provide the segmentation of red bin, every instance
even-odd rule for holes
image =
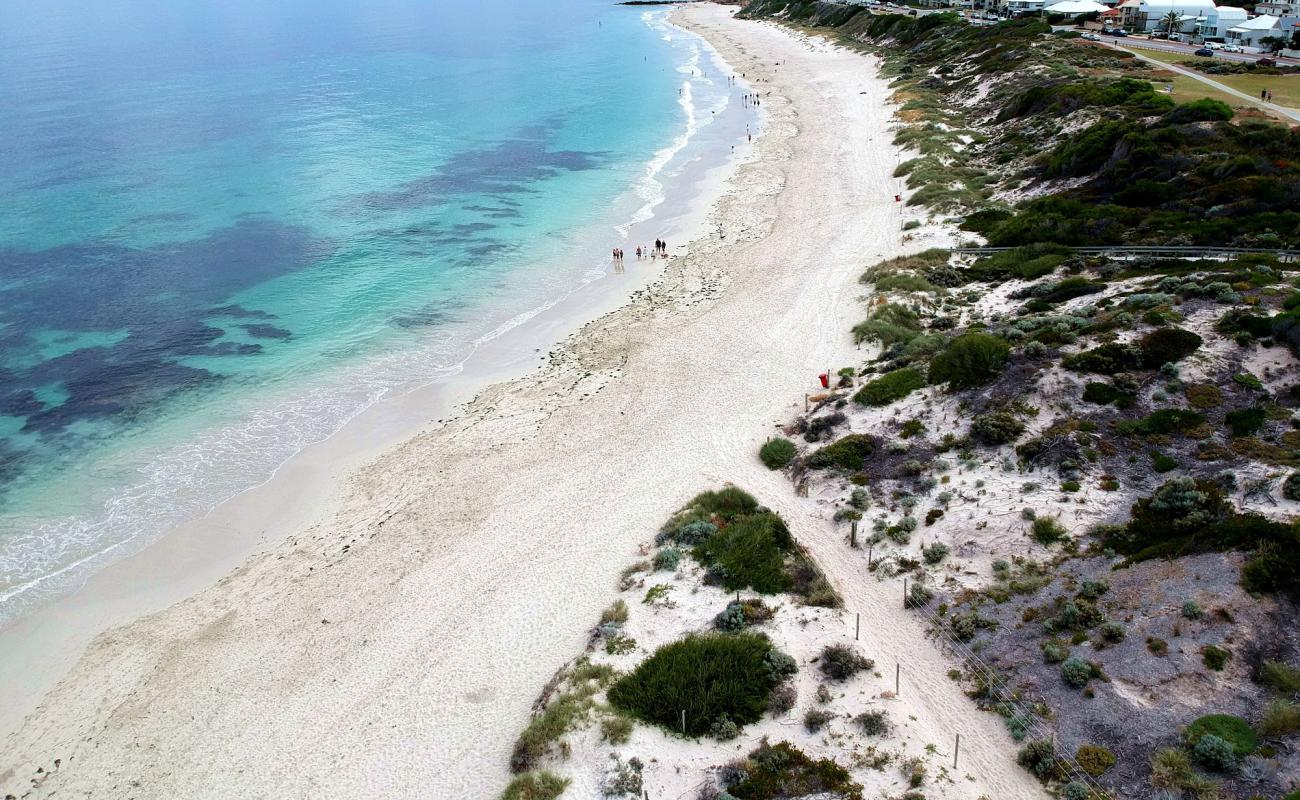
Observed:
[[[829,388],[829,376],[827,373],[823,373],[818,375],[822,388]]]

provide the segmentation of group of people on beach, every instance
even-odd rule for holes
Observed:
[[[659,258],[667,258],[667,244],[665,240],[656,239],[652,250],[649,246],[638,246],[635,251],[636,258],[640,260],[647,257],[652,259]],[[612,252],[614,262],[620,262],[623,260],[624,254],[622,248],[614,248]]]
[[[761,105],[761,99],[759,93],[746,93],[742,95],[742,104],[746,107],[756,107]]]

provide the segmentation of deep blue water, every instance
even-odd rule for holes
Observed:
[[[108,0],[90,3],[25,1],[0,4],[0,614],[45,578],[197,512],[269,474],[274,467],[395,387],[459,370],[483,336],[604,270],[607,233],[646,212],[662,193],[653,175],[723,103],[729,93],[698,41],[664,25],[663,14],[595,0],[489,0],[467,3],[391,0]]]

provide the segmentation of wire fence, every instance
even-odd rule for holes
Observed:
[[[1175,246],[1117,246],[1069,247],[1070,251],[1084,255],[1102,255],[1117,259],[1129,259],[1142,257],[1187,259],[1198,258],[1231,260],[1248,255],[1268,255],[1276,258],[1283,263],[1300,263],[1300,251],[1283,249],[1219,247]],[[960,247],[950,249],[955,254],[985,256],[1019,249],[1014,247]]]

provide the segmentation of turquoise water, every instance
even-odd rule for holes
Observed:
[[[386,395],[470,369],[475,348],[584,283],[607,276],[609,246],[650,238],[659,204],[702,168],[717,166],[746,121],[719,65],[699,40],[665,24],[664,13],[586,0],[493,0],[471,3],[335,0],[62,3],[38,1],[0,5],[0,475],[0,618],[74,583],[89,570],[268,478],[281,463]]]

